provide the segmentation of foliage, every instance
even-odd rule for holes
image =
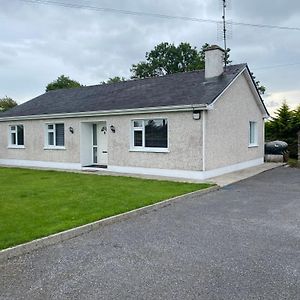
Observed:
[[[291,159],[291,157],[288,161],[288,165],[291,167],[296,168],[300,168],[300,161],[299,163],[298,159]]]
[[[262,85],[261,85],[260,81],[256,80],[256,78],[253,73],[252,71],[251,73],[252,77],[260,94],[262,95],[265,94],[266,90],[266,87]]]
[[[209,184],[198,184],[161,181],[127,177],[103,176],[97,176],[89,174],[79,174],[67,172],[47,171],[11,168],[0,168],[0,180],[1,184],[0,195],[0,249],[15,245],[98,220],[158,202],[168,198],[209,187]]]
[[[196,47],[193,47],[188,43],[181,42],[178,46],[167,42],[163,42],[155,46],[153,50],[147,52],[145,56],[146,60],[132,65],[131,71],[132,73],[132,78],[143,78],[159,76],[181,72],[184,72],[197,70],[201,70],[205,68],[205,50],[212,45],[205,43],[199,52]],[[252,73],[253,78],[260,94],[264,94],[266,90],[264,86],[260,84],[260,81],[256,80]],[[228,48],[225,54],[226,65],[230,65],[232,61],[230,59],[230,48]]]
[[[142,78],[160,76],[181,72],[191,71],[204,69],[205,65],[205,57],[204,50],[211,45],[205,43],[199,52],[196,47],[192,47],[189,43],[182,42],[177,46],[173,44],[169,44],[168,42],[164,42],[155,46],[154,49],[146,53],[145,57],[146,61],[139,62],[138,64],[133,64],[131,70],[132,74],[132,78]],[[230,63],[229,59],[229,55],[230,49],[228,49],[226,58],[228,64]]]
[[[291,110],[285,100],[275,114],[275,117],[265,123],[265,133],[266,141],[277,140],[281,140],[287,142],[289,146],[290,156],[297,158],[297,133],[300,129],[300,105],[296,110]]]
[[[62,75],[57,78],[57,79],[50,83],[46,86],[46,92],[53,90],[61,89],[66,88],[76,88],[81,86],[82,85],[78,82],[69,78],[68,76]]]
[[[13,100],[13,99],[6,96],[4,98],[0,98],[0,112],[3,112],[8,110],[18,105],[17,102]]]
[[[109,84],[113,83],[122,82],[126,81],[126,78],[124,77],[115,76],[115,77],[110,78],[106,81],[107,82],[103,81],[99,84]]]

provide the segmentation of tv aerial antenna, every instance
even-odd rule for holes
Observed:
[[[226,18],[226,15],[227,9],[230,9],[230,0],[221,0],[222,12],[222,22],[220,22],[221,27],[220,25],[221,38],[223,41],[223,45],[225,53],[224,54],[224,59],[225,69],[226,71],[227,63],[227,53],[228,55],[227,46],[227,41],[230,36],[231,29],[228,22]]]

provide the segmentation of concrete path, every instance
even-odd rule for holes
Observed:
[[[206,182],[211,182],[216,184],[222,187],[245,179],[256,175],[261,173],[287,164],[283,163],[264,163],[264,164],[257,166],[230,173],[225,174],[217,177],[211,178]]]
[[[113,224],[79,237],[6,261],[0,262],[0,299],[238,299],[299,299],[300,291],[300,170],[282,167],[271,170],[203,196],[187,196],[183,200],[152,212]]]

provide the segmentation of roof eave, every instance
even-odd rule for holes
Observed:
[[[71,118],[85,117],[102,116],[118,115],[139,114],[151,113],[170,112],[178,112],[198,110],[208,110],[208,104],[191,104],[189,105],[166,106],[158,107],[139,108],[129,109],[111,110],[82,112],[66,113],[53,114],[33,115],[18,116],[4,117],[0,118],[0,122],[26,120],[54,119]]]

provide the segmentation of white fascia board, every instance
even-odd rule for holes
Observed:
[[[199,110],[207,110],[207,104],[191,104],[189,105],[168,106],[160,107],[139,108],[131,109],[114,110],[100,111],[81,112],[71,113],[48,114],[42,115],[34,115],[22,116],[6,117],[0,118],[0,122],[10,121],[25,120],[35,120],[46,119],[69,118],[85,117],[100,116],[124,115],[133,114],[141,114],[152,113],[169,112],[188,111],[192,111],[196,109]]]

